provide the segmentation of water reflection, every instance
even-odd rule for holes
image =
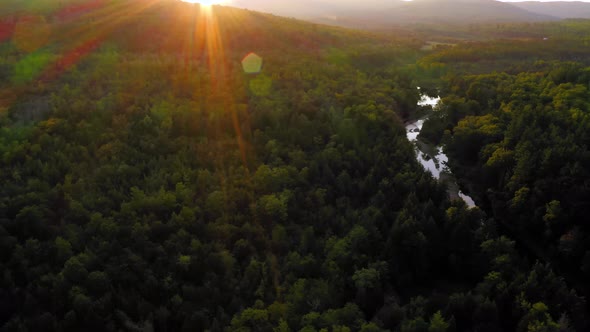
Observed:
[[[455,178],[447,165],[448,159],[442,148],[427,143],[418,139],[419,134],[423,127],[424,123],[428,116],[406,123],[406,131],[408,140],[414,144],[416,148],[416,158],[423,166],[429,172],[437,179],[447,184],[450,198],[453,199],[463,199],[467,205],[471,208],[476,206],[474,200],[460,191]],[[434,110],[440,101],[440,97],[435,98],[423,95],[421,100],[418,102],[418,106],[432,106]]]

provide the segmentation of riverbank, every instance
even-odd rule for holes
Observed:
[[[419,119],[411,121],[405,123],[406,133],[408,140],[415,145],[416,158],[424,168],[428,171],[439,181],[447,186],[448,194],[451,200],[461,199],[471,208],[476,207],[474,200],[469,196],[463,193],[460,189],[456,179],[452,172],[448,166],[448,157],[444,152],[442,147],[433,145],[418,138],[424,123],[432,113],[440,101],[440,97],[434,98],[424,95],[417,105],[421,107],[430,106],[434,109]]]

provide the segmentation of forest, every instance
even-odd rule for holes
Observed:
[[[122,1],[86,1],[85,5],[40,1],[42,5],[19,8],[0,5],[0,295],[0,331],[84,331],[437,332],[482,331],[557,332],[589,330],[590,230],[585,221],[590,210],[590,62],[587,53],[590,20],[469,27],[470,40],[452,39],[447,26],[437,28],[446,42],[426,50],[427,30],[372,32],[349,30],[228,7],[207,8],[175,1],[126,0]],[[478,208],[448,197],[446,187],[418,164],[414,145],[407,139],[403,122],[430,112],[419,139],[443,146],[462,189],[475,198]],[[444,97],[435,110],[417,107],[422,93]]]

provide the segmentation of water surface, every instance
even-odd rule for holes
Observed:
[[[406,131],[408,140],[415,145],[416,155],[417,160],[421,163],[424,168],[431,173],[438,180],[447,184],[449,195],[452,199],[462,199],[471,208],[477,206],[472,198],[460,191],[456,179],[447,165],[448,161],[448,157],[443,151],[442,147],[433,145],[418,139],[419,134],[428,116],[423,117],[423,118],[411,121],[406,123]],[[434,111],[440,101],[440,97],[435,98],[423,95],[421,100],[418,102],[418,106],[432,106]]]

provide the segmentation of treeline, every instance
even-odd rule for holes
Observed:
[[[531,256],[550,263],[576,288],[586,296],[589,291],[587,280],[590,276],[590,253],[588,229],[585,221],[590,210],[589,167],[589,98],[590,71],[585,62],[548,61],[525,59],[516,64],[528,70],[517,73],[508,71],[469,75],[471,67],[474,72],[485,71],[485,66],[472,59],[456,59],[449,63],[444,60],[447,54],[436,60],[445,63],[452,74],[448,75],[443,89],[445,97],[439,110],[427,122],[421,134],[422,138],[445,146],[455,173],[459,174],[463,184],[477,199],[478,203],[498,221],[504,233],[511,234]],[[499,60],[503,59],[501,43],[490,42],[485,48],[497,51]],[[562,49],[547,50],[549,60],[561,58]],[[523,44],[522,52],[536,52],[536,42]],[[448,51],[452,53],[469,52],[470,47]],[[570,55],[578,52],[572,49]]]
[[[439,122],[435,121],[423,134],[435,141],[443,136],[443,131],[448,130],[444,141],[449,152],[481,196],[487,197],[496,211],[495,215],[527,237],[534,240],[537,247],[555,260],[572,267],[578,273],[587,273],[588,269],[583,262],[590,257],[584,236],[586,232],[584,223],[589,207],[587,183],[588,147],[588,87],[590,71],[581,65],[559,63],[547,72],[523,73],[517,75],[499,74],[482,75],[459,78],[452,82],[455,94],[444,99],[442,112],[435,117]]]
[[[454,24],[447,24],[435,23],[407,25],[400,31],[406,34],[413,33],[416,38],[425,40],[447,42],[451,43],[470,42],[476,41],[478,42],[493,41],[494,44],[501,40],[505,41],[509,40],[530,41],[548,39],[569,39],[574,38],[578,39],[583,43],[588,42],[587,32],[590,27],[590,21],[582,19],[567,19],[563,20],[546,22],[498,22],[494,23],[490,22],[474,23],[465,24],[461,22]]]

